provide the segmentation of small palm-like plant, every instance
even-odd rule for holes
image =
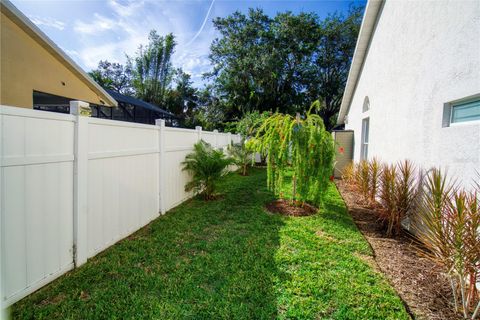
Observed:
[[[376,201],[376,198],[378,189],[379,181],[379,177],[381,173],[381,165],[378,159],[377,158],[373,158],[369,163],[370,177],[370,196],[369,194],[370,201],[373,205]]]
[[[233,159],[235,164],[240,167],[240,171],[241,175],[245,176],[248,175],[248,168],[252,163],[252,152],[247,149],[245,145],[244,141],[240,142],[242,143],[232,144],[228,146],[228,150],[230,155]]]
[[[369,162],[365,160],[363,160],[358,163],[358,166],[356,172],[357,179],[357,184],[359,188],[365,202],[369,201],[370,194],[371,178],[371,172],[369,164]]]
[[[416,175],[416,169],[412,162],[408,160],[397,163],[398,173],[395,189],[395,214],[389,228],[388,233],[389,235],[394,234],[399,234],[401,231],[401,224],[402,220],[410,215],[416,207],[418,192],[418,181]]]
[[[194,151],[186,156],[185,161],[182,162],[183,170],[190,172],[192,176],[192,180],[185,185],[185,190],[190,191],[201,192],[206,200],[211,200],[215,198],[216,185],[219,179],[223,176],[228,173],[228,166],[234,163],[233,159],[227,158],[221,150],[216,150],[209,144],[202,140],[194,145]]]
[[[395,193],[397,177],[397,170],[395,165],[384,164],[382,170],[380,177],[380,186],[379,197],[382,207],[381,211],[381,215],[384,221],[387,225],[387,230],[393,228],[390,224],[390,221],[393,221],[396,209]]]
[[[410,161],[406,160],[394,165],[384,165],[381,171],[380,178],[380,188],[379,197],[382,208],[382,217],[386,224],[388,236],[397,235],[401,233],[402,227],[401,223],[406,217],[410,216],[416,206],[419,192],[418,184],[421,180],[416,178],[416,169]]]
[[[476,319],[480,311],[480,299],[476,285],[480,280],[480,216],[478,190],[468,192],[455,189],[452,183],[448,182],[445,175],[438,169],[432,169],[428,175],[417,220],[414,226],[420,239],[429,250],[426,252],[429,258],[442,264],[450,280],[454,299],[455,311],[462,311],[465,318]]]
[[[350,188],[354,188],[356,184],[356,178],[355,180],[356,170],[355,162],[351,161],[344,167],[342,174],[342,178],[345,182]]]

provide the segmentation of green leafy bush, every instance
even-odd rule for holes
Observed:
[[[194,145],[194,151],[186,156],[185,161],[182,162],[183,170],[190,172],[192,176],[192,180],[185,185],[185,190],[188,191],[194,190],[196,192],[201,192],[206,200],[214,199],[215,195],[217,181],[228,172],[228,166],[234,163],[233,159],[226,157],[224,153],[211,147],[211,145],[202,140]]]
[[[228,146],[228,151],[234,162],[238,167],[239,165],[241,175],[245,176],[248,175],[248,168],[252,163],[252,152],[247,149],[245,145],[245,142],[242,140],[241,142],[236,144],[232,144]]]
[[[319,102],[313,104],[304,117],[276,113],[265,120],[258,130],[255,138],[249,141],[251,147],[256,151],[267,155],[267,185],[277,195],[281,196],[280,191],[287,173],[292,172],[292,198],[295,203],[297,199],[302,202],[309,201],[319,206],[327,188],[329,179],[333,172],[334,148],[334,142],[330,133],[326,131],[322,118],[315,114],[311,113],[312,108],[319,108]]]
[[[271,114],[271,113],[265,111],[261,113],[258,111],[249,112],[245,113],[243,117],[239,121],[235,123],[235,131],[243,137],[246,138],[251,136],[255,136],[259,128],[263,123]]]

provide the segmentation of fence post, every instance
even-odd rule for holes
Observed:
[[[199,142],[202,138],[202,127],[200,126],[196,126],[195,129],[197,132],[198,136],[198,140]]]
[[[91,110],[88,103],[81,101],[70,101],[70,114],[76,115],[74,142],[74,189],[73,244],[73,255],[75,267],[82,265],[87,261],[88,256],[87,239],[88,235],[87,224],[88,202],[88,118],[91,114]]]
[[[217,129],[213,130],[215,140],[214,138],[214,148],[217,149],[218,147],[218,135],[219,133]]]
[[[166,160],[165,153],[165,119],[156,119],[155,122],[156,125],[159,126],[159,173],[158,171],[159,177],[159,210],[160,214],[164,215],[166,211],[165,202],[165,189],[166,187],[164,182],[165,180],[165,158]]]
[[[228,140],[228,144],[232,144],[232,137],[231,132],[228,132],[227,134]]]

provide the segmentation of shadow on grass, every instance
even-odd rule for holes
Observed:
[[[217,201],[204,202],[200,199],[192,199],[172,210],[143,229],[91,259],[82,267],[73,271],[18,303],[11,310],[14,319],[131,319],[183,319],[187,318],[204,319],[249,319],[256,318],[271,319],[277,317],[277,302],[273,283],[278,275],[274,256],[280,244],[279,231],[283,224],[281,217],[269,215],[263,211],[264,204],[273,199],[273,195],[264,188],[264,175],[257,172],[248,177],[230,175],[219,187],[225,197]]]
[[[332,184],[321,211],[316,215],[294,218],[269,214],[264,211],[264,205],[275,198],[266,188],[264,170],[254,169],[247,178],[232,173],[219,186],[224,198],[206,202],[200,199],[193,199],[184,203],[136,233],[88,261],[86,265],[67,274],[43,289],[21,301],[13,307],[13,317],[21,319],[285,319],[409,319],[401,301],[382,276],[371,268],[367,260],[371,255],[370,248],[347,213],[342,200]]]

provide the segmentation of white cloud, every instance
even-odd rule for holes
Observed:
[[[139,45],[148,43],[148,34],[151,29],[156,29],[161,36],[171,32],[176,36],[177,45],[176,51],[172,60],[175,67],[180,67],[186,72],[191,74],[195,84],[201,85],[202,74],[210,70],[208,56],[210,44],[215,34],[207,20],[212,7],[212,3],[197,3],[202,10],[201,15],[191,9],[192,2],[165,2],[145,0],[141,1],[120,2],[116,0],[111,0],[107,3],[108,11],[99,11],[93,15],[92,19],[77,20],[73,28],[78,37],[76,42],[78,46],[78,57],[80,64],[89,69],[96,68],[100,60],[107,60],[122,63],[126,63],[125,54],[134,55]]]
[[[66,24],[62,21],[53,18],[45,17],[41,17],[29,15],[28,17],[35,25],[40,26],[44,26],[58,29],[59,30],[64,30]]]
[[[96,34],[101,31],[112,30],[118,24],[113,20],[108,18],[101,15],[97,13],[94,13],[94,19],[89,22],[85,22],[78,20],[75,22],[74,29],[77,33],[82,34],[89,35]]]
[[[110,0],[108,3],[111,8],[113,9],[116,14],[122,17],[127,17],[131,16],[144,6],[144,1],[128,1],[126,5],[121,4],[119,1],[115,0]]]

